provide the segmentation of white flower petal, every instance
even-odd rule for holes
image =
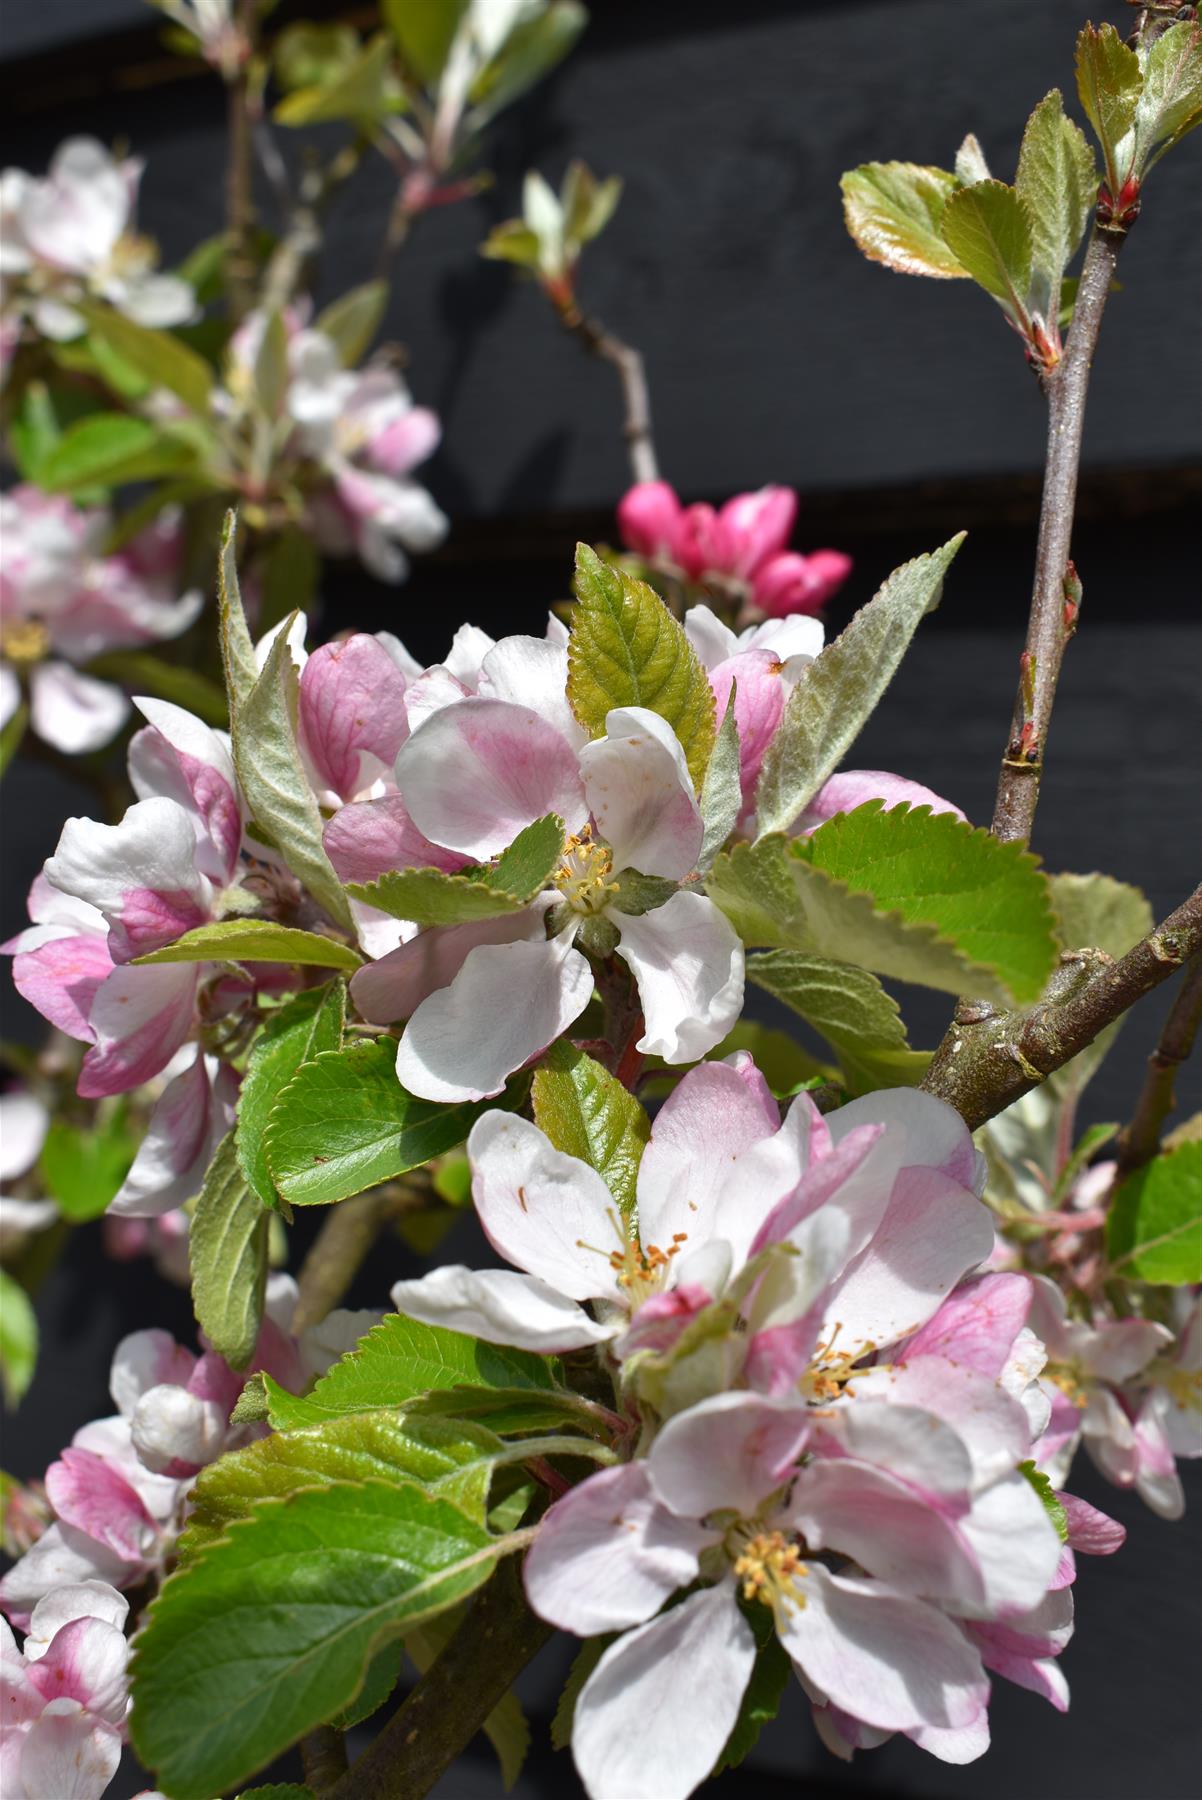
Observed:
[[[8,1182],[23,1174],[33,1166],[39,1156],[49,1128],[50,1114],[44,1103],[31,1093],[16,1091],[0,1096],[0,1182]]]
[[[614,920],[620,932],[619,952],[635,976],[647,1026],[637,1046],[644,1053],[661,1055],[669,1064],[699,1060],[727,1035],[741,1013],[744,988],[744,951],[736,933],[719,909],[704,895],[684,891],[674,894],[663,906],[641,916],[622,915]]]
[[[579,765],[589,806],[601,836],[611,845],[616,869],[633,867],[646,874],[681,881],[693,870],[700,852],[704,828],[681,744],[665,721],[648,709],[632,707],[608,712],[605,738],[588,743],[579,753]]]
[[[481,1225],[496,1250],[514,1265],[550,1283],[558,1292],[578,1301],[598,1297],[619,1298],[609,1254],[623,1251],[625,1240],[614,1198],[599,1173],[578,1159],[555,1149],[539,1127],[515,1114],[493,1110],[476,1122],[467,1141],[473,1173],[473,1193]]]
[[[128,717],[130,704],[118,686],[82,674],[64,662],[48,661],[35,667],[30,678],[32,727],[40,738],[65,754],[85,754],[109,743]]]
[[[597,1324],[584,1310],[537,1276],[511,1271],[492,1270],[476,1272],[459,1265],[443,1265],[422,1278],[394,1284],[390,1296],[397,1311],[420,1322],[462,1332],[486,1342],[530,1350],[542,1354],[556,1354],[606,1341],[614,1334],[614,1328]]]
[[[726,1392],[703,1401],[670,1419],[654,1441],[647,1464],[656,1493],[673,1511],[696,1519],[717,1510],[731,1509],[746,1517],[753,1516],[767,1496],[784,1481],[810,1431],[809,1412],[794,1401],[777,1401],[741,1392]]]

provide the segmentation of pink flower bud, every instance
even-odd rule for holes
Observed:
[[[698,580],[708,571],[721,574],[719,538],[717,530],[717,515],[714,508],[704,503],[696,503],[683,510],[681,514],[674,547],[674,559],[690,579]]]
[[[851,559],[843,553],[832,550],[817,550],[806,557],[791,551],[774,556],[758,570],[753,580],[753,603],[765,613],[777,617],[799,612],[814,612],[834,594],[847,578],[852,566]]]
[[[736,495],[720,509],[715,534],[715,560],[710,566],[737,578],[750,580],[762,566],[786,547],[796,518],[798,499],[795,490],[782,486],[766,486],[760,490]]]
[[[663,481],[637,483],[622,497],[617,510],[619,532],[627,549],[646,557],[673,557],[682,514],[679,500],[671,486]]]

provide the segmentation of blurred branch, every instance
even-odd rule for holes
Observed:
[[[1152,1159],[1159,1149],[1163,1124],[1175,1107],[1175,1079],[1178,1068],[1190,1057],[1202,1018],[1202,955],[1196,955],[1185,968],[1182,983],[1162,1032],[1157,1048],[1151,1053],[1142,1090],[1131,1123],[1118,1135],[1116,1180],[1120,1180]]]
[[[418,1210],[429,1200],[431,1189],[427,1171],[420,1170],[409,1176],[332,1205],[305,1259],[298,1277],[298,1296],[291,1327],[294,1335],[322,1321],[342,1300],[384,1225],[406,1213]]]
[[[592,354],[610,363],[617,370],[625,405],[623,435],[627,448],[633,480],[637,483],[657,480],[659,472],[653,437],[649,389],[641,353],[612,334],[598,321],[583,314],[570,290],[566,295],[549,294],[560,322]]]
[[[237,21],[246,49],[238,66],[227,76],[228,155],[226,189],[226,221],[228,238],[227,279],[231,311],[236,324],[254,307],[256,263],[253,238],[255,223],[253,184],[254,144],[253,140],[254,80],[252,66],[258,14],[257,0],[237,0]]]

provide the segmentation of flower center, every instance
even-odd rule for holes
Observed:
[[[741,1533],[736,1532],[731,1548],[739,1551],[733,1558],[733,1573],[741,1585],[744,1599],[769,1606],[780,1625],[791,1609],[802,1610],[806,1603],[801,1584],[809,1570],[802,1558],[801,1545],[778,1530],[747,1535],[745,1527]]]
[[[0,633],[0,648],[7,659],[17,667],[29,667],[41,661],[47,654],[50,648],[50,634],[44,623],[37,619],[14,619],[4,623]]]
[[[613,861],[609,846],[593,839],[591,827],[586,825],[580,833],[571,837],[566,844],[562,861],[550,880],[560,890],[571,909],[583,915],[590,916],[603,912],[618,891],[618,885],[611,880]]]
[[[1202,1412],[1202,1369],[1187,1369],[1174,1364],[1156,1362],[1149,1367],[1148,1374],[1154,1383],[1167,1391],[1173,1403],[1181,1409]]]
[[[645,1247],[630,1239],[622,1250],[612,1252],[608,1260],[615,1273],[618,1285],[626,1291],[632,1312],[661,1288],[672,1258],[679,1254],[687,1237],[685,1233],[676,1233],[666,1251],[653,1244]]]
[[[829,1340],[816,1346],[809,1366],[799,1384],[805,1399],[810,1402],[825,1403],[839,1398],[853,1377],[856,1365],[876,1347],[866,1343],[847,1353],[836,1353],[835,1346],[841,1328],[837,1323]]]
[[[1088,1403],[1083,1379],[1079,1370],[1069,1364],[1046,1364],[1041,1374],[1059,1388],[1073,1404],[1080,1409],[1084,1409]]]

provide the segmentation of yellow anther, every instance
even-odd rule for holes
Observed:
[[[1058,1387],[1075,1406],[1083,1410],[1088,1403],[1083,1379],[1079,1370],[1073,1366],[1065,1364],[1047,1364],[1041,1374]]]
[[[6,659],[18,666],[29,667],[44,659],[50,648],[50,634],[44,623],[37,619],[18,619],[7,620],[0,629],[0,646]]]
[[[800,1547],[778,1530],[759,1533],[745,1541],[733,1564],[734,1575],[741,1584],[743,1596],[747,1601],[757,1601],[772,1608],[775,1613],[805,1606],[805,1596],[799,1584],[808,1573],[808,1565],[802,1560]]]
[[[580,833],[568,839],[560,865],[551,878],[572,910],[585,915],[593,915],[603,912],[618,891],[618,884],[610,879],[613,871],[612,854],[608,846],[593,839],[591,828],[586,825]]]

